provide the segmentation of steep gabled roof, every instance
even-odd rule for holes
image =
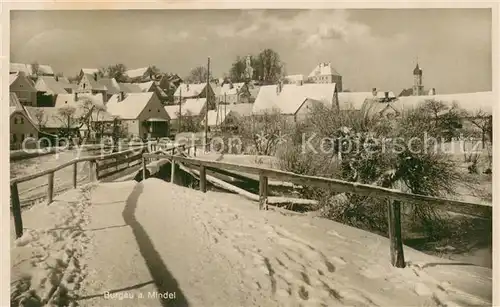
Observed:
[[[114,116],[117,116],[121,119],[137,119],[138,117],[155,94],[154,92],[148,92],[144,93],[128,93],[126,98],[122,101],[108,101],[106,106],[109,113]]]
[[[332,83],[333,84],[305,84],[301,85],[289,84],[282,85],[282,89],[278,94],[277,89],[277,85],[262,86],[254,104],[252,112],[256,114],[278,109],[283,114],[295,114],[307,99],[316,100],[321,102],[330,107],[334,103],[334,99],[336,88],[336,84]]]
[[[220,87],[220,90],[218,94],[221,96],[224,96],[224,94],[229,95],[237,95],[242,89],[245,85],[245,83],[241,82],[243,83],[233,83],[232,85],[227,83]]]
[[[107,91],[108,94],[115,94],[120,92],[120,87],[119,85],[114,78],[98,78],[97,81],[97,83],[104,87]]]
[[[170,118],[171,119],[173,120],[178,118],[179,110],[179,106],[177,105],[169,105],[164,107],[165,110],[168,114]]]
[[[146,92],[150,91],[150,89],[154,86],[155,82],[153,81],[148,81],[150,82],[136,83],[132,83],[138,86],[141,90],[142,92]]]
[[[20,78],[21,78],[28,84],[29,88],[25,90],[27,90],[35,92],[37,91],[32,80],[28,77],[23,72],[19,72],[17,73],[9,74],[9,86],[12,86],[13,83]]]
[[[142,90],[137,84],[133,83],[119,83],[120,91],[122,91],[126,93],[138,93],[142,92]]]
[[[93,75],[95,73],[99,73],[99,69],[97,68],[82,68],[81,71],[81,73],[86,74]]]
[[[207,118],[208,116],[208,126],[212,127],[215,126],[220,125],[229,117],[232,112],[231,110],[225,110],[222,108],[217,109],[219,110],[212,110],[208,111]]]
[[[488,114],[492,114],[493,110],[493,106],[496,102],[495,95],[490,91],[486,92],[461,93],[453,94],[446,94],[423,96],[411,96],[401,97],[392,104],[399,110],[404,110],[417,107],[422,104],[427,100],[434,100],[443,102],[450,107],[456,103],[458,107],[472,113],[480,109]]]
[[[182,112],[183,116],[188,114],[189,113],[194,116],[196,116],[200,115],[207,101],[206,98],[199,98],[195,99],[187,99],[182,105]]]
[[[195,84],[185,84],[183,83],[179,85],[174,94],[175,97],[179,97],[181,96],[184,98],[195,97],[201,94],[205,90],[206,84],[207,83]]]
[[[47,94],[51,95],[66,94],[68,93],[65,87],[65,84],[61,82],[55,81],[57,80],[53,77],[47,76],[42,76],[37,79],[37,80],[35,84],[35,88],[40,92],[44,92]]]
[[[331,63],[319,63],[309,75],[308,77],[310,78],[316,76],[322,76],[333,75],[340,76],[340,75],[333,67]]]

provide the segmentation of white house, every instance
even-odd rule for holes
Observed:
[[[339,110],[338,95],[335,84],[296,84],[274,85],[262,86],[253,107],[252,112],[255,116],[268,112],[278,111],[282,114],[293,118],[294,121],[299,121],[304,119],[311,109],[313,104],[320,103],[335,110]]]
[[[170,118],[159,99],[154,92],[148,92],[144,93],[129,93],[125,95],[116,95],[117,99],[110,99],[106,105],[107,112],[114,116],[118,117],[125,126],[129,137],[139,137],[143,138],[152,137],[161,137],[168,136],[169,132],[169,124]]]

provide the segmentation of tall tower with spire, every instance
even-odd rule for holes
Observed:
[[[423,72],[421,68],[419,67],[418,60],[415,68],[413,71],[414,80],[413,89],[413,96],[419,96],[424,94],[424,88],[422,84],[422,78]]]

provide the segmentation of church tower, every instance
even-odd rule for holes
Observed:
[[[413,96],[417,96],[424,95],[424,89],[422,83],[422,76],[423,72],[421,68],[419,66],[418,61],[415,68],[413,71],[414,80],[413,89]]]

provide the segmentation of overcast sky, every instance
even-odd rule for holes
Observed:
[[[423,71],[423,83],[426,88],[435,88],[438,93],[491,91],[491,11],[487,9],[410,9],[372,10],[199,10],[175,11],[171,10],[121,11],[11,11],[11,62],[50,64],[56,70],[68,76],[77,74],[80,68],[92,68],[121,62],[131,69],[156,64],[163,72],[175,72],[184,77],[194,66],[205,65],[210,55],[214,76],[221,76],[228,71],[237,55],[255,54],[265,48],[271,48],[278,52],[285,63],[287,74],[308,74],[320,62],[331,62],[343,78],[344,87],[356,91],[369,91],[374,87],[399,93],[404,88],[411,87],[413,80],[412,72],[417,58]]]

